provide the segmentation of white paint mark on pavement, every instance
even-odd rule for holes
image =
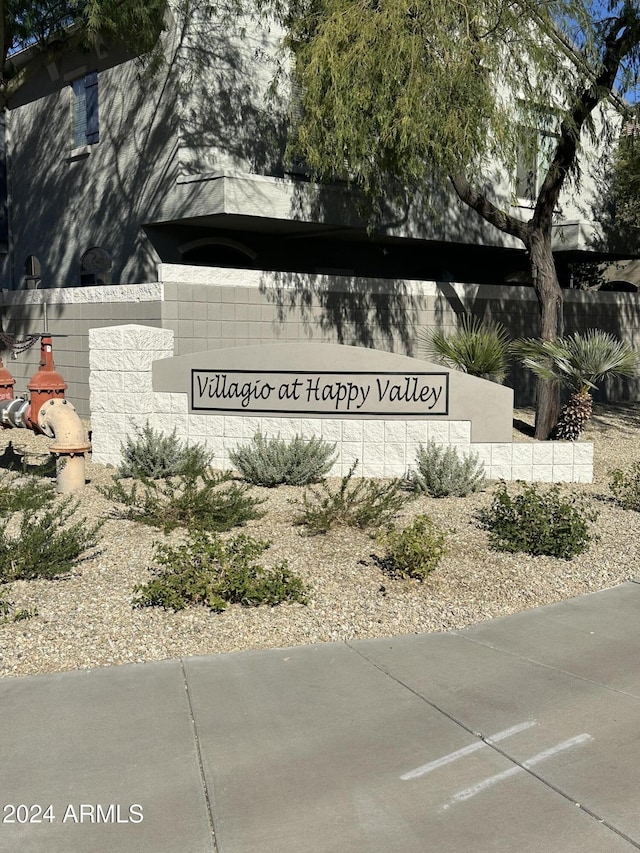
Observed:
[[[408,772],[400,777],[403,781],[418,778],[434,770],[446,765],[472,753],[484,747],[488,744],[497,743],[507,738],[520,732],[535,726],[535,721],[529,721],[516,725],[457,750]]]
[[[469,799],[484,790],[494,785],[559,753],[592,740],[589,734],[584,733],[562,742],[542,752],[523,762],[522,766],[518,765],[486,779],[473,786],[462,790],[455,794],[451,801],[443,808],[448,808],[451,804]]]

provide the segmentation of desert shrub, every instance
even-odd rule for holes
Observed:
[[[301,486],[321,480],[330,470],[335,460],[335,446],[314,437],[307,440],[298,435],[289,442],[279,438],[268,439],[258,432],[249,445],[239,447],[229,453],[229,457],[244,479],[255,485],[273,487],[282,484]]]
[[[120,517],[157,527],[169,532],[177,527],[215,531],[226,531],[263,515],[256,509],[263,501],[248,494],[248,486],[230,482],[233,476],[228,472],[215,472],[208,470],[199,478],[184,475],[164,480],[143,479],[126,485],[117,479],[112,485],[99,489],[106,497],[122,505],[123,509],[117,511]]]
[[[20,479],[16,482],[12,477],[5,475],[0,483],[0,516],[4,517],[19,511],[35,511],[39,510],[52,501],[55,496],[55,487],[52,483],[34,477],[26,480]]]
[[[115,476],[122,478],[143,478],[151,480],[183,475],[194,477],[201,475],[210,467],[211,455],[201,444],[184,444],[177,437],[175,427],[171,434],[167,435],[153,429],[148,423],[144,427],[136,429],[135,438],[130,437],[121,445],[122,461]]]
[[[432,329],[418,331],[418,345],[428,358],[473,375],[499,382],[503,381],[509,366],[509,336],[505,328],[498,322],[487,320],[482,320],[471,314],[465,312],[460,319],[459,328],[448,333]]]
[[[305,491],[301,504],[300,514],[294,518],[294,523],[305,526],[311,535],[327,532],[332,527],[341,525],[362,528],[387,526],[409,497],[401,480],[397,479],[381,484],[369,479],[359,478],[354,480],[353,475],[358,464],[356,460],[346,476],[342,477],[336,489],[324,481],[316,488]]]
[[[23,512],[17,537],[8,535],[7,530],[9,518],[0,519],[0,583],[41,578],[49,579],[66,574],[77,564],[86,552],[97,545],[99,531],[104,521],[89,524],[85,518],[69,523],[77,507],[77,502],[67,499],[37,515],[31,508]]]
[[[391,528],[379,535],[378,541],[386,550],[385,556],[379,561],[381,567],[393,576],[422,580],[435,569],[446,552],[446,535],[438,529],[432,520],[427,515],[418,515],[409,526],[402,530]]]
[[[429,441],[426,446],[420,444],[416,458],[416,469],[409,472],[408,479],[413,489],[418,492],[428,494],[433,497],[464,496],[481,489],[485,481],[484,469],[477,454],[470,454],[461,458],[454,447],[443,447]]]
[[[157,606],[176,611],[182,610],[192,604],[202,604],[217,612],[223,611],[229,603],[239,603],[246,606],[276,605],[286,601],[306,603],[306,593],[302,580],[290,571],[285,560],[268,570],[256,562],[271,545],[268,540],[257,540],[242,534],[224,541],[219,535],[201,531],[190,532],[188,541],[180,546],[159,545],[156,550],[157,574],[150,582],[135,586],[133,602],[134,607]]]
[[[627,470],[616,469],[611,472],[610,488],[614,496],[615,502],[624,509],[628,509],[636,511],[640,511],[640,462],[635,461]]]
[[[533,555],[547,555],[568,560],[586,550],[592,538],[588,525],[596,520],[597,513],[576,497],[561,495],[558,487],[539,493],[534,485],[524,485],[519,493],[513,496],[508,493],[506,486],[502,484],[496,492],[490,509],[480,515],[481,524],[489,531],[490,544],[493,549],[510,552],[524,552]]]

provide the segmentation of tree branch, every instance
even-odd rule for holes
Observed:
[[[464,175],[460,173],[450,176],[450,180],[459,198],[467,205],[477,212],[481,217],[501,231],[521,240],[526,246],[531,228],[530,224],[508,214],[496,206],[484,195],[476,190]]]
[[[604,44],[604,50],[600,72],[578,97],[576,102],[568,117],[561,123],[560,136],[553,159],[550,165],[538,196],[532,222],[543,227],[550,227],[553,214],[564,182],[570,170],[575,164],[580,134],[586,121],[593,111],[612,91],[623,59],[630,51],[640,43],[640,16],[632,10],[630,3],[626,5],[621,14],[611,22]]]

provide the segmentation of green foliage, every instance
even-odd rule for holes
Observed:
[[[546,72],[523,74],[525,54],[530,65],[544,63],[538,39],[532,38],[532,25],[520,7],[469,0],[458,3],[442,0],[408,6],[397,3],[354,4],[346,0],[293,0],[286,4],[287,45],[295,57],[295,80],[302,93],[302,118],[293,146],[315,172],[328,177],[347,171],[366,192],[379,198],[392,188],[384,180],[390,176],[403,186],[425,185],[434,175],[442,178],[478,164],[485,154],[500,151],[510,162],[516,154],[513,139],[521,125],[512,117],[507,117],[503,99],[496,96],[496,85],[487,69],[509,67],[512,71],[502,86],[520,84],[519,101],[524,109],[543,100],[533,97],[532,86],[560,63],[551,50],[545,58]],[[548,12],[541,3],[536,15],[541,30],[551,26]]]
[[[147,423],[144,427],[136,429],[136,438],[129,437],[121,447],[122,461],[117,471],[117,476],[123,478],[135,478],[158,479],[176,476],[185,476],[193,478],[203,475],[210,466],[211,454],[200,444],[185,445],[177,437],[175,428],[169,436],[155,430]]]
[[[485,483],[484,469],[477,454],[471,454],[460,459],[456,448],[439,446],[432,442],[428,442],[425,448],[421,443],[416,458],[417,471],[411,470],[408,476],[409,482],[415,491],[428,494],[433,497],[464,496],[481,489]]]
[[[511,349],[520,359],[523,365],[531,370],[542,379],[555,380],[574,391],[579,391],[596,387],[597,382],[607,377],[634,375],[640,366],[640,352],[606,332],[591,328],[584,334],[578,333],[553,340],[531,339],[524,339],[512,342]]]
[[[426,358],[442,363],[448,367],[461,370],[469,374],[498,382],[502,382],[508,370],[509,358],[509,336],[506,330],[500,323],[482,320],[469,313],[462,315],[459,329],[447,334],[434,330],[423,330],[418,333],[418,344]]]
[[[629,466],[626,470],[616,469],[611,472],[610,488],[614,496],[615,502],[624,509],[628,509],[640,512],[640,462],[636,461]]]
[[[492,548],[513,553],[522,552],[535,556],[546,555],[568,560],[586,550],[593,537],[589,531],[589,524],[596,521],[597,513],[575,497],[561,496],[558,486],[541,493],[532,485],[524,485],[519,493],[513,496],[508,493],[506,486],[502,484],[495,494],[491,508],[480,515],[481,525],[489,530],[489,540]]]
[[[255,485],[273,487],[282,484],[301,486],[321,480],[330,470],[335,460],[335,444],[330,445],[314,437],[308,440],[298,436],[288,442],[279,438],[268,439],[259,433],[254,436],[251,444],[237,448],[229,453],[229,457],[244,479]]]
[[[55,495],[55,489],[53,484],[36,478],[30,479],[25,482],[20,481],[16,485],[11,477],[5,476],[1,477],[0,488],[0,517],[4,517],[19,511],[37,511],[52,501]]]
[[[71,517],[77,508],[77,502],[67,499],[39,514],[30,509],[24,511],[20,522],[18,535],[14,537],[8,534],[9,518],[0,519],[0,583],[9,583],[16,580],[30,580],[38,578],[51,579],[68,573],[80,560],[85,553],[97,545],[99,531],[103,524],[103,520],[90,525],[85,517],[70,524]]]
[[[288,31],[287,45],[294,55],[294,79],[301,92],[301,119],[291,148],[325,179],[348,172],[354,182],[379,199],[389,196],[395,182],[398,197],[406,187],[434,195],[447,177],[465,174],[470,180],[478,179],[493,156],[514,175],[517,150],[535,155],[538,140],[531,141],[531,129],[549,126],[549,91],[555,91],[552,128],[554,146],[546,168],[560,185],[568,173],[553,163],[556,138],[569,158],[569,175],[577,175],[574,151],[579,155],[581,129],[590,128],[590,114],[614,86],[634,83],[633,75],[615,74],[638,60],[638,10],[619,3],[615,13],[582,0],[543,0],[532,5],[489,3],[484,0],[438,0],[410,5],[390,2],[355,4],[345,0],[272,0],[271,5],[281,9],[283,22]],[[486,192],[472,205],[496,227],[506,228],[505,209],[491,208]],[[589,80],[598,78],[603,90],[580,101]],[[606,62],[613,73],[600,75]],[[626,38],[615,38],[625,28]]]
[[[336,526],[351,526],[363,529],[371,527],[382,527],[388,524],[406,502],[409,496],[404,490],[402,481],[396,478],[382,485],[370,479],[359,478],[354,480],[353,475],[358,464],[356,460],[346,476],[342,477],[337,489],[325,482],[321,483],[319,487],[305,491],[301,504],[301,514],[294,519],[295,524],[304,525],[310,535],[324,533]]]
[[[191,532],[187,542],[177,547],[162,545],[157,547],[156,559],[160,567],[156,572],[156,577],[148,583],[135,586],[133,603],[135,607],[158,606],[176,611],[182,610],[192,604],[203,604],[215,612],[222,612],[229,603],[239,603],[246,606],[257,606],[261,604],[276,605],[286,601],[306,603],[306,592],[302,581],[288,569],[286,560],[267,570],[256,561],[270,546],[270,542],[241,535],[225,540],[215,534],[203,531]]]
[[[168,532],[178,527],[214,531],[225,531],[262,516],[256,507],[265,501],[248,495],[249,487],[231,482],[225,489],[220,487],[233,479],[231,473],[206,471],[202,477],[187,476],[183,475],[164,480],[141,479],[126,486],[117,480],[110,486],[99,489],[106,497],[123,505],[124,509],[120,513],[121,517],[160,528]]]
[[[424,580],[429,573],[435,569],[446,552],[446,537],[427,515],[418,515],[408,527],[401,531],[391,528],[378,537],[378,542],[386,548],[386,553],[380,562],[383,568],[394,576]]]

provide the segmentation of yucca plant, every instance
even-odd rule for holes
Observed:
[[[509,362],[509,337],[505,328],[498,322],[481,320],[468,312],[461,317],[459,329],[447,334],[433,330],[426,330],[418,333],[418,346],[422,353],[429,359],[478,377],[498,382],[502,382],[508,370]]]
[[[577,439],[591,416],[593,403],[591,391],[597,387],[597,383],[607,377],[633,375],[640,366],[640,352],[606,332],[591,328],[585,334],[577,333],[550,341],[539,339],[523,339],[512,343],[511,350],[521,360],[522,364],[543,379],[556,380],[572,391],[569,400],[561,411],[557,424],[551,434],[551,438],[573,440]]]

